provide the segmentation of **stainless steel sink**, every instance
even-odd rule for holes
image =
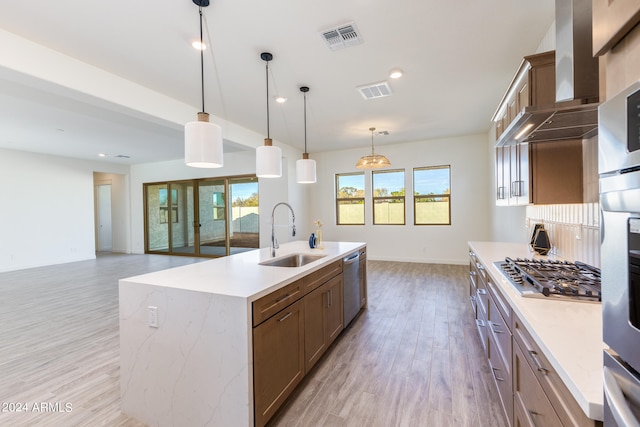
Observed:
[[[280,258],[276,258],[261,262],[259,265],[269,266],[286,267],[300,267],[322,258],[327,255],[294,254],[291,254]]]

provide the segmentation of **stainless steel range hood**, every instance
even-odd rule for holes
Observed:
[[[521,110],[500,136],[497,142],[498,146],[529,142],[553,141],[588,138],[597,134],[597,111],[599,96],[599,85],[598,60],[592,56],[592,25],[591,0],[556,0],[556,33],[555,74],[556,102],[543,105],[530,105]],[[494,121],[499,113],[495,112]]]

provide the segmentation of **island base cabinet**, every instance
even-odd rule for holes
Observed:
[[[295,388],[302,379],[305,373],[304,359],[304,337],[305,333],[303,300],[300,300],[253,329],[254,363],[254,390],[255,426],[264,426]]]
[[[338,336],[343,329],[343,303],[342,299],[343,289],[343,276],[340,274],[305,296],[304,300],[305,316],[305,373],[309,371],[322,356],[327,349]]]

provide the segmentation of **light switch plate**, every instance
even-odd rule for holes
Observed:
[[[155,306],[148,306],[148,326],[151,327],[158,328],[158,315],[157,310],[159,309]]]

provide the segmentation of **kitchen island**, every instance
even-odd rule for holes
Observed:
[[[324,249],[310,249],[307,242],[298,241],[280,245],[275,260],[290,254],[322,255],[322,257],[299,267],[273,267],[259,264],[272,259],[269,248],[261,249],[158,272],[123,279],[119,281],[121,378],[121,399],[123,412],[151,426],[195,425],[200,426],[254,426],[254,406],[253,343],[256,321],[255,302],[316,274],[341,263],[342,257],[365,248],[366,244],[357,242],[324,242]]]
[[[519,387],[525,388],[533,384],[519,384],[518,365],[524,364],[523,358],[515,357],[523,343],[529,338],[531,346],[525,347],[523,356],[534,361],[534,375],[527,378],[532,383],[539,379],[545,391],[550,390],[561,395],[560,399],[567,405],[577,403],[575,412],[583,412],[585,419],[580,422],[573,421],[577,425],[598,425],[603,418],[603,351],[605,345],[602,339],[602,307],[600,303],[552,300],[543,298],[522,297],[493,263],[503,261],[505,257],[546,259],[555,257],[542,257],[534,253],[524,244],[487,242],[469,242],[470,254],[488,275],[489,295],[494,284],[498,294],[495,303],[490,297],[489,302],[490,307],[507,308],[512,314],[512,321],[505,322],[497,340],[489,339],[490,344],[507,337],[505,353],[513,353],[513,394],[509,397],[509,390],[501,390],[502,398],[506,401],[505,410],[509,411],[509,399],[512,399],[513,416],[517,418]],[[478,322],[479,326],[489,325],[494,330],[497,322],[485,319]],[[511,376],[498,380],[498,387],[507,383]],[[513,341],[508,340],[507,329],[513,331]],[[565,407],[557,412],[563,415],[570,413]],[[556,375],[560,382],[553,383],[551,377]],[[529,412],[539,418],[541,414],[534,411]],[[568,394],[557,392],[566,387]],[[546,395],[550,401],[554,401],[555,396]],[[471,261],[472,275],[475,262]],[[510,371],[509,366],[503,366],[506,371]],[[549,422],[545,425],[560,425]],[[500,321],[494,310],[493,315]],[[507,360],[505,364],[510,364],[512,360]],[[572,425],[563,421],[562,425]]]

